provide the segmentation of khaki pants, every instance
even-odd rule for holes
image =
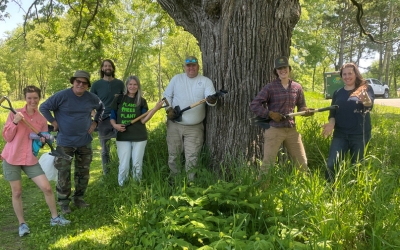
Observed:
[[[277,154],[282,143],[286,148],[293,161],[298,169],[302,171],[308,171],[307,160],[303,144],[301,139],[301,135],[297,132],[296,128],[279,128],[271,127],[264,131],[264,154],[263,163],[261,169],[262,173],[268,173],[269,167],[274,165],[276,161]]]
[[[180,157],[183,151],[184,152],[185,158],[185,169],[188,175],[188,180],[193,180],[194,176],[193,168],[197,163],[199,154],[203,145],[204,139],[204,127],[203,122],[195,125],[183,125],[167,120],[167,140],[169,157],[168,160],[169,167],[173,175],[177,175],[180,171],[177,165],[177,160],[180,160]]]

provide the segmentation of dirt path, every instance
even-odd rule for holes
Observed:
[[[400,107],[400,98],[388,99],[386,99],[376,98],[374,102],[376,103],[374,104],[377,104],[387,106],[396,107]]]
[[[1,241],[0,248],[2,250],[10,250],[23,249],[23,242],[24,238],[19,237],[18,230],[18,221],[15,214],[12,206],[10,190],[4,193],[6,193],[10,195],[6,202],[1,206],[7,208],[1,211],[0,225],[0,237]],[[34,208],[28,204],[31,204],[37,202],[38,197],[40,190],[35,186],[30,185],[24,187],[23,192],[23,205],[25,217],[30,217],[30,215],[35,213]],[[23,179],[24,182],[28,182],[32,180],[27,179]]]

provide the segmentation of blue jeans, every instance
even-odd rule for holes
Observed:
[[[327,162],[327,168],[325,176],[328,181],[334,181],[335,177],[336,168],[339,164],[340,161],[343,161],[347,152],[350,152],[351,159],[351,163],[353,164],[360,160],[362,160],[364,156],[364,150],[366,145],[370,139],[371,135],[365,135],[359,134],[355,135],[349,134],[348,135],[344,134],[340,134],[339,136],[334,136],[331,143],[329,152],[329,156]]]

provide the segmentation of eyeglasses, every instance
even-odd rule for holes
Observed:
[[[189,64],[187,63],[197,63],[197,60],[195,59],[186,59],[185,62],[185,63]]]
[[[89,83],[85,81],[80,81],[82,80],[75,79],[76,83],[77,81],[78,86],[79,84],[88,85]]]

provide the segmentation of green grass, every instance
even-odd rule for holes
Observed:
[[[31,235],[21,238],[17,234],[18,224],[12,209],[9,184],[0,176],[0,187],[2,191],[0,198],[0,227],[1,249],[201,249],[400,249],[400,215],[399,186],[400,168],[399,139],[400,109],[376,106],[372,113],[373,131],[364,162],[352,166],[348,160],[343,162],[336,182],[330,186],[325,182],[323,175],[330,139],[322,138],[320,126],[327,121],[327,113],[317,113],[311,118],[297,117],[309,161],[310,174],[304,175],[292,170],[289,162],[282,162],[261,180],[257,179],[255,170],[239,159],[228,166],[221,166],[223,176],[217,176],[206,168],[207,152],[203,153],[196,183],[188,184],[183,176],[176,177],[174,185],[169,184],[165,135],[164,113],[160,110],[148,126],[150,132],[145,154],[143,180],[139,184],[132,180],[124,187],[119,187],[117,181],[118,162],[114,144],[112,150],[111,174],[103,176],[101,172],[100,146],[96,135],[93,144],[95,152],[91,170],[91,177],[85,200],[92,205],[86,209],[77,209],[71,205],[73,212],[66,217],[72,221],[71,225],[64,227],[49,227],[50,216],[42,194],[35,184],[23,176],[23,196],[25,216],[31,230]],[[330,101],[322,100],[318,94],[307,94],[308,106],[318,108],[330,105]],[[0,124],[4,124],[7,113],[0,111]],[[0,148],[5,144],[0,139]],[[16,107],[23,106],[19,102]]]

